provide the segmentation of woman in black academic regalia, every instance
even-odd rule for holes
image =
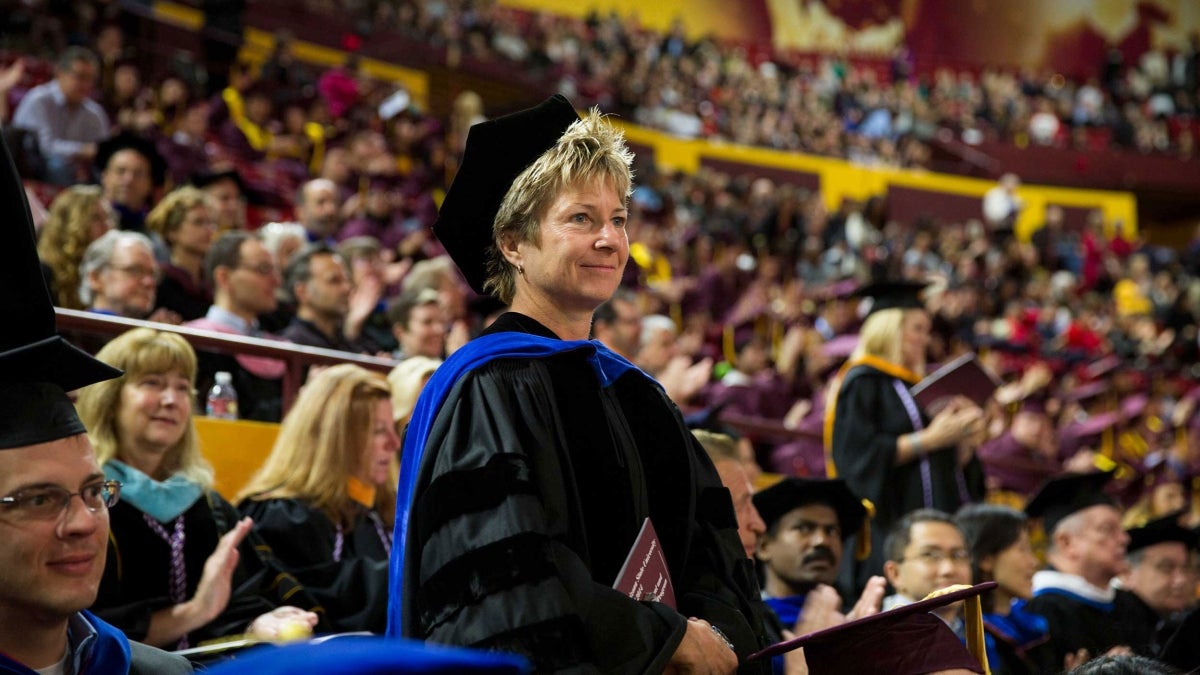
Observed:
[[[285,418],[270,456],[239,494],[239,509],[254,519],[256,530],[272,548],[276,558],[312,592],[336,630],[384,632],[386,621],[388,569],[395,498],[396,462],[400,441],[394,426],[389,383],[383,376],[346,363],[321,372],[308,383]]]
[[[195,352],[181,336],[139,327],[116,338],[99,351],[96,358],[124,371],[123,376],[81,389],[77,406],[106,477],[123,483],[121,501],[110,509],[110,534],[105,569],[92,611],[136,640],[160,647],[183,648],[216,638],[245,633],[261,639],[271,639],[299,628],[304,633],[320,622],[308,592],[274,568],[269,552],[250,531],[251,523],[212,489],[213,470],[201,454],[191,412],[197,364]]]
[[[1063,664],[1055,664],[1053,651],[1049,644],[1049,625],[1045,618],[1026,609],[1025,604],[1033,595],[1033,576],[1039,567],[1039,562],[1031,546],[1028,519],[1024,513],[1006,506],[987,504],[972,504],[961,509],[955,516],[955,522],[962,531],[967,547],[971,553],[973,584],[995,581],[999,586],[981,596],[986,645],[990,669],[994,675],[1032,675],[1063,670]]]
[[[870,576],[882,573],[884,551],[883,538],[899,518],[917,508],[933,508],[952,513],[963,504],[980,499],[983,494],[983,473],[971,442],[983,429],[982,410],[967,398],[958,397],[931,418],[914,400],[910,389],[926,375],[926,350],[930,340],[931,319],[920,298],[924,282],[875,282],[854,292],[859,297],[870,298],[872,303],[862,327],[857,347],[830,386],[832,396],[826,410],[825,441],[830,477],[844,478],[853,493],[871,501],[876,509],[872,528],[871,557],[854,572],[854,595],[858,594]]]

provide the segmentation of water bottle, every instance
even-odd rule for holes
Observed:
[[[238,401],[237,394],[232,384],[232,377],[229,372],[221,371],[215,374],[215,381],[207,396],[206,407],[206,413],[209,418],[234,420],[238,419]]]

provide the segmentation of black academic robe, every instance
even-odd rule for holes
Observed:
[[[1049,673],[1057,673],[1062,671],[1061,662],[1055,667],[1053,650],[1048,641],[1032,647],[1023,649],[1013,643],[1005,641],[998,636],[992,636],[997,638],[996,642],[995,651],[998,657],[998,663],[989,663],[992,675],[1043,675]]]
[[[389,551],[384,539],[390,537],[391,528],[383,523],[379,515],[364,508],[360,509],[351,527],[343,528],[340,560],[334,561],[335,543],[338,537],[338,526],[322,511],[301,500],[291,499],[267,499],[261,501],[247,500],[238,505],[241,513],[254,519],[255,530],[272,549],[277,560],[302,583],[323,607],[333,629],[341,632],[366,631],[382,633],[386,627]]]
[[[1041,592],[1027,603],[1027,609],[1046,618],[1049,626],[1053,663],[1061,665],[1066,655],[1085,647],[1092,657],[1102,655],[1113,647],[1124,643],[1116,627],[1111,608],[1056,592]]]
[[[431,426],[413,498],[403,576],[401,633],[418,639],[520,653],[530,657],[537,672],[660,673],[686,631],[686,616],[702,617],[720,628],[734,644],[745,672],[767,672],[768,663],[747,664],[744,657],[765,645],[751,563],[739,546],[731,501],[707,456],[685,427],[677,409],[657,386],[636,370],[627,371],[608,386],[601,387],[584,351],[575,349],[544,358],[496,359],[468,372],[453,385]],[[638,602],[611,588],[646,516],[652,517],[670,570],[679,611],[655,602]],[[496,321],[488,332],[519,331],[554,339],[554,335],[529,318],[510,312]]]
[[[171,264],[163,264],[162,269],[162,278],[157,287],[155,308],[163,308],[176,312],[185,321],[191,321],[204,317],[212,303],[212,294],[203,283],[197,284],[188,272]]]
[[[1126,590],[1118,590],[1114,599],[1113,618],[1122,643],[1130,647],[1135,654],[1157,659],[1162,649],[1179,623],[1161,616],[1133,592]]]
[[[870,575],[882,574],[884,558],[883,539],[898,519],[910,511],[927,506],[952,514],[967,501],[979,501],[984,493],[983,471],[978,459],[974,457],[961,470],[957,465],[956,450],[952,448],[935,450],[928,454],[930,499],[927,504],[920,460],[897,466],[895,460],[898,438],[915,430],[909,414],[893,383],[904,381],[866,364],[850,367],[844,378],[836,400],[832,431],[832,458],[839,478],[843,478],[853,493],[872,502],[876,510],[871,526],[871,555],[855,572],[854,592],[845,593],[845,597],[856,597]],[[928,425],[929,419],[919,411],[923,425]]]
[[[1200,609],[1192,609],[1184,614],[1165,641],[1157,658],[1183,672],[1191,672],[1200,670],[1200,638]]]
[[[141,511],[127,502],[118,502],[109,512],[110,531],[106,563],[97,598],[91,609],[97,616],[121,629],[131,640],[144,640],[153,612],[174,605],[169,595],[169,580],[171,572],[169,544],[147,525]],[[260,539],[248,536],[239,549],[239,561],[233,576],[231,597],[225,610],[213,621],[188,635],[189,645],[195,646],[206,640],[243,632],[256,617],[286,603],[310,610],[316,607],[304,590],[291,581],[277,585],[277,575],[263,560],[264,552],[254,550]],[[186,584],[187,600],[194,596],[206,561],[216,548],[220,536],[232,528],[240,517],[236,510],[216,493],[210,490],[184,513]],[[285,603],[281,598],[290,586],[299,589]],[[172,533],[173,523],[162,525],[168,533]]]
[[[1011,633],[1005,630],[1008,626],[996,625],[988,621],[988,615],[984,615],[984,626],[989,646],[989,667],[993,675],[1038,675],[1061,672],[1063,663],[1056,661],[1048,632],[1036,637],[1029,634]]]

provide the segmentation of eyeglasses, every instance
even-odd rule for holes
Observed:
[[[956,549],[951,551],[947,551],[939,549],[929,549],[920,552],[913,556],[907,559],[927,565],[932,566],[940,565],[944,561],[948,560],[957,565],[969,564],[971,557],[969,551],[965,549]],[[904,562],[907,558],[902,558],[896,562]]]
[[[79,492],[71,492],[64,488],[52,485],[26,489],[0,499],[0,505],[8,512],[21,519],[34,520],[49,520],[59,518],[67,509],[71,499],[78,495],[88,510],[94,512],[110,508],[117,503],[122,484],[117,481],[109,480],[95,482],[83,486]]]
[[[107,268],[114,271],[121,272],[131,277],[140,279],[151,278],[157,283],[161,278],[161,273],[158,268],[141,266],[142,265],[132,265],[123,267],[111,266]]]
[[[273,276],[278,273],[274,264],[270,263],[262,263],[257,265],[238,265],[236,269],[240,269],[248,271],[264,277],[269,276]]]

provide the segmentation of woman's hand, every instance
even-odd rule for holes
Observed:
[[[214,552],[207,558],[195,595],[185,604],[190,604],[202,621],[197,627],[202,626],[216,618],[226,607],[230,599],[232,578],[240,557],[238,547],[251,530],[253,523],[252,518],[246,517],[238,521],[234,528],[221,537]]]
[[[283,606],[275,609],[256,618],[247,629],[247,635],[260,640],[269,641],[284,641],[305,638],[311,636],[313,628],[318,624],[318,617],[315,613],[291,606]]]
[[[926,437],[922,439],[922,443],[931,449],[949,447],[978,433],[983,430],[984,418],[982,409],[965,398],[959,397],[935,416],[925,431]]]
[[[206,560],[196,593],[190,600],[158,610],[151,615],[144,642],[153,646],[168,647],[189,633],[210,623],[227,607],[231,593],[231,580],[239,559],[238,547],[250,530],[253,523],[250,518],[243,518],[231,530],[221,537],[213,553]]]

